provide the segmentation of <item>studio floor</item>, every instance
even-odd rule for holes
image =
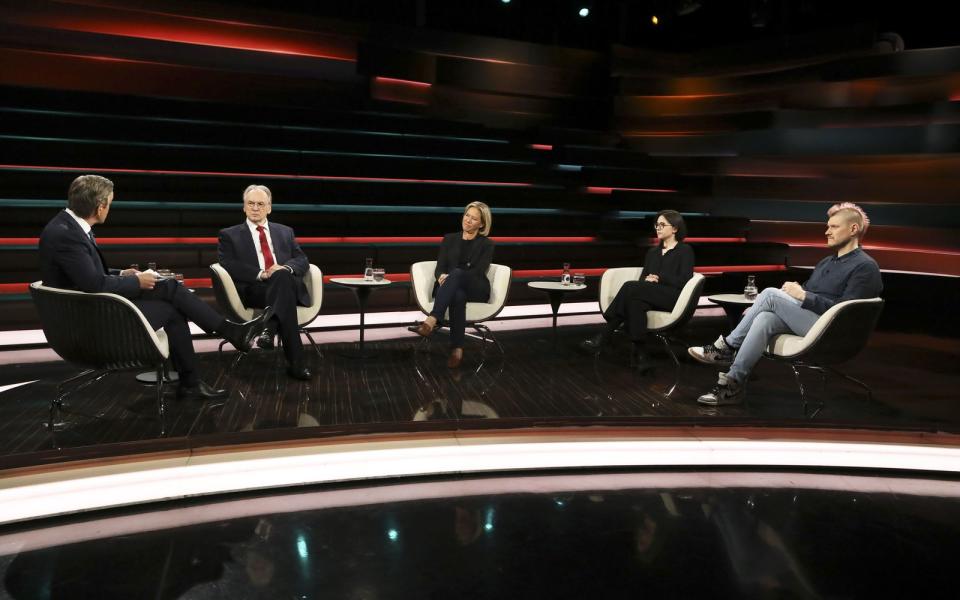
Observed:
[[[228,399],[215,402],[178,402],[169,390],[163,420],[158,415],[155,388],[139,383],[132,372],[114,374],[70,397],[63,413],[64,427],[51,432],[45,425],[57,383],[78,370],[38,351],[3,352],[0,381],[0,456],[10,465],[31,464],[33,455],[42,461],[72,449],[116,447],[120,453],[126,444],[191,440],[193,444],[227,434],[236,442],[249,433],[287,435],[296,427],[300,436],[431,428],[519,427],[599,423],[638,424],[694,423],[705,426],[731,424],[846,427],[946,431],[960,430],[960,408],[955,401],[960,384],[960,340],[923,335],[877,331],[866,350],[842,370],[873,387],[873,401],[857,385],[832,377],[822,389],[816,372],[805,375],[811,397],[825,404],[815,419],[805,418],[795,380],[788,366],[762,360],[748,386],[745,404],[715,408],[698,405],[695,398],[711,389],[718,373],[687,358],[683,343],[673,346],[681,361],[679,371],[655,338],[649,343],[657,368],[645,376],[630,369],[627,340],[619,339],[595,358],[579,352],[578,342],[597,328],[590,318],[567,318],[554,338],[547,319],[492,323],[503,350],[469,337],[463,366],[455,371],[446,367],[447,338],[441,332],[427,342],[401,328],[370,329],[367,348],[376,354],[363,360],[349,357],[355,332],[315,333],[320,352],[309,352],[314,377],[309,383],[288,379],[277,353],[255,350],[231,369],[235,353],[201,352],[203,378],[231,391]],[[684,332],[684,342],[700,344],[713,340],[726,324],[722,317],[697,317]],[[215,349],[213,340],[197,342],[200,349]]]

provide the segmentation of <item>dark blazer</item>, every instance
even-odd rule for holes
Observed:
[[[242,298],[248,286],[260,283],[257,278],[261,269],[257,259],[257,251],[246,220],[242,223],[219,231],[218,254],[218,261],[232,277]],[[310,299],[303,278],[309,269],[309,261],[297,242],[292,228],[271,221],[268,226],[273,247],[274,258],[278,264],[290,267],[297,282],[297,299],[299,304],[304,306],[309,305]]]
[[[64,210],[59,212],[45,227],[41,234],[39,244],[41,275],[44,285],[64,289],[78,290],[90,293],[114,293],[130,299],[140,298],[141,292],[138,278],[132,275],[120,277],[118,269],[109,270],[101,253],[73,217]]]
[[[466,272],[470,281],[469,286],[473,289],[487,288],[486,296],[489,296],[489,281],[487,277],[487,272],[492,261],[494,248],[494,242],[487,237],[478,235],[475,239],[471,251],[471,255],[467,260]],[[457,268],[460,262],[460,245],[462,237],[462,231],[445,235],[441,243],[435,271],[435,278],[448,273]]]

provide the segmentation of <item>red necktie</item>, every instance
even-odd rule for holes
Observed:
[[[263,226],[256,226],[259,234],[261,248],[264,258],[264,271],[269,270],[275,263],[266,235],[265,230]]]

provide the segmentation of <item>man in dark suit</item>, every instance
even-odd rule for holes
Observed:
[[[272,211],[272,194],[265,185],[249,185],[243,193],[243,210],[247,218],[244,223],[223,229],[219,234],[218,252],[219,262],[233,278],[242,302],[249,307],[272,306],[274,317],[266,322],[266,329],[257,342],[260,347],[269,348],[273,346],[273,336],[279,332],[288,366],[287,374],[296,379],[309,380],[312,375],[305,362],[296,309],[298,305],[308,306],[310,299],[303,278],[309,269],[309,261],[296,241],[293,229],[277,223],[268,222],[267,217]]]
[[[92,226],[106,222],[114,197],[113,184],[109,179],[95,175],[81,175],[73,181],[68,192],[68,207],[56,215],[44,228],[39,243],[42,281],[46,286],[95,293],[104,292],[117,294],[129,299],[140,309],[153,328],[165,330],[170,344],[171,359],[180,379],[177,395],[178,399],[206,399],[227,397],[227,391],[210,387],[198,378],[196,358],[187,321],[193,321],[206,332],[219,334],[241,351],[248,351],[255,336],[262,328],[263,316],[242,324],[228,321],[188,290],[173,280],[158,279],[154,272],[143,272],[133,269],[108,269],[92,234]]]

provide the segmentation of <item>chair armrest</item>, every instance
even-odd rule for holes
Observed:
[[[600,308],[601,312],[605,312],[620,289],[627,281],[634,281],[639,280],[642,273],[642,267],[620,267],[608,269],[602,275],[600,288],[599,299]]]

